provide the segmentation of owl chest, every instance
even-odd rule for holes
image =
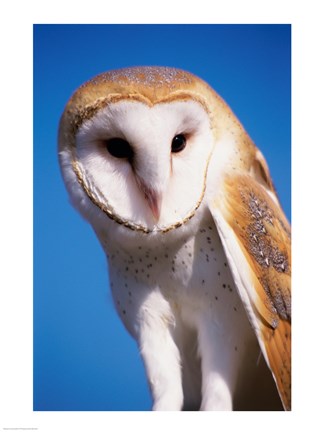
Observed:
[[[236,290],[232,276],[216,227],[212,223],[203,225],[192,239],[186,243],[173,255],[172,260],[168,265],[168,270],[161,274],[159,287],[164,296],[168,299],[176,312],[186,324],[195,326],[202,315],[209,317],[223,326],[224,322],[234,320],[238,321],[245,320],[245,314],[238,294]]]
[[[234,284],[221,242],[214,224],[210,222],[202,225],[195,235],[176,247],[168,246],[161,242],[160,246],[155,248],[147,247],[143,244],[138,246],[136,251],[126,254],[115,248],[109,256],[111,288],[117,309],[128,329],[135,318],[139,307],[145,301],[148,291],[158,289],[164,299],[168,301],[175,315],[189,324],[197,317],[203,313],[217,319],[221,322],[230,317],[237,318],[242,314],[241,303],[235,288]]]

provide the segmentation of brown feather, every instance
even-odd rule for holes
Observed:
[[[263,187],[250,175],[239,175],[235,176],[228,176],[225,181],[225,218],[235,234],[250,268],[251,276],[255,292],[255,298],[251,301],[260,324],[261,332],[268,358],[270,367],[276,380],[277,386],[285,408],[289,410],[291,406],[291,292],[290,284],[291,272],[290,228],[278,203],[274,201]],[[268,185],[272,184],[264,176],[264,183]],[[262,170],[265,176],[266,171]]]

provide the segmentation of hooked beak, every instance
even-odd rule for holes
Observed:
[[[137,178],[139,186],[144,195],[146,201],[147,201],[155,222],[159,222],[158,221],[160,217],[161,209],[162,196],[161,193],[158,192],[146,186],[146,184],[139,178]]]

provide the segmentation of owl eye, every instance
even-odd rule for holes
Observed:
[[[117,158],[130,160],[133,158],[134,154],[133,150],[129,143],[125,140],[121,138],[114,138],[107,140],[105,143],[107,150],[111,155]]]
[[[183,134],[179,134],[174,137],[172,141],[171,150],[174,154],[175,153],[182,151],[186,146],[186,138]]]

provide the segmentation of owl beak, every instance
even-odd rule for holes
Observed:
[[[144,195],[145,198],[148,203],[149,206],[153,216],[155,222],[159,222],[158,221],[160,217],[161,209],[161,195],[151,190],[145,190]]]
[[[162,194],[148,187],[147,187],[145,183],[139,179],[138,180],[139,186],[142,191],[150,209],[153,216],[155,222],[159,222],[158,221],[160,217],[161,210]]]

